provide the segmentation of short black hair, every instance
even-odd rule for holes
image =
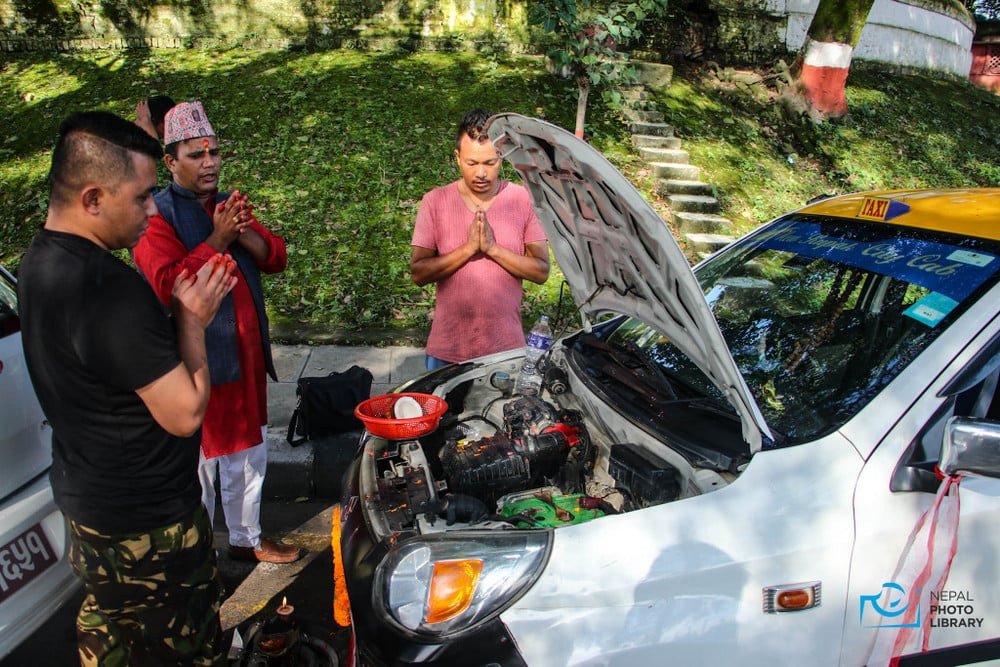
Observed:
[[[483,129],[487,121],[493,114],[481,108],[476,108],[467,112],[460,121],[456,135],[456,149],[460,149],[461,139],[463,135],[467,135],[473,140],[479,142],[484,142],[490,139]]]
[[[142,154],[157,160],[162,157],[162,150],[159,143],[136,125],[112,113],[101,111],[75,112],[61,123],[52,156],[52,160],[48,177],[50,188],[50,203],[62,204],[71,200],[74,193],[88,181],[97,182],[113,191],[120,183],[134,175],[131,151]]]
[[[148,98],[147,102],[150,113],[150,117],[155,127],[163,123],[167,112],[176,105],[175,101],[170,97],[165,95],[156,95]]]

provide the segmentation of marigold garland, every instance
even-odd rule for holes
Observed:
[[[331,533],[331,543],[333,558],[334,589],[333,608],[334,621],[341,627],[346,627],[350,625],[350,604],[346,585],[341,548],[341,509],[338,504],[333,510]]]

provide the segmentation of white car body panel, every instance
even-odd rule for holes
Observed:
[[[0,401],[0,458],[3,462],[3,471],[0,475],[0,499],[17,490],[27,481],[46,471],[51,464],[51,430],[34,395],[23,354],[20,332],[0,338],[0,395],[5,399]]]
[[[80,585],[67,560],[68,528],[65,519],[55,504],[47,472],[51,462],[51,430],[34,395],[23,354],[21,332],[16,331],[0,336],[0,478],[0,548],[39,523],[57,561],[0,603],[0,658],[6,656],[76,593]],[[19,581],[29,573],[7,552],[0,556],[0,576],[7,582]],[[13,281],[0,269],[4,303],[13,295]]]
[[[775,664],[775,655],[813,655],[808,664],[837,664],[842,626],[842,601],[847,593],[853,526],[851,498],[863,461],[841,436],[834,434],[809,446],[758,453],[736,483],[715,492],[555,531],[552,557],[540,579],[526,595],[502,615],[529,665],[663,665],[665,646],[669,645],[670,661],[679,664],[724,664],[739,656],[740,664]],[[824,605],[794,614],[769,615],[762,611],[762,587],[821,579]],[[803,482],[803,470],[824,471],[823,493],[815,493],[816,486]]]
[[[1000,333],[1000,319],[993,314],[991,325],[977,336],[948,364],[930,347],[922,358],[937,360],[933,367],[946,371],[924,383],[925,390],[906,414],[883,439],[869,438],[878,445],[860,476],[854,502],[857,516],[856,543],[850,588],[845,613],[843,648],[845,665],[863,665],[875,636],[875,630],[862,626],[860,596],[878,594],[884,583],[891,580],[901,554],[920,515],[933,504],[934,496],[928,493],[891,491],[888,481],[910,442],[922,432],[945,401],[937,395],[979,349]],[[985,619],[980,628],[932,627],[929,648],[937,648],[996,638],[1000,633],[1000,566],[1000,479],[970,478],[961,481],[959,493],[961,505],[958,546],[944,589],[970,593],[974,600],[972,617]],[[919,364],[913,364],[892,384],[912,388],[906,381],[910,372],[919,370]],[[961,332],[954,326],[950,335],[935,342],[946,345]],[[961,331],[967,340],[972,329],[962,326]]]

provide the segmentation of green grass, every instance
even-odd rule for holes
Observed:
[[[851,114],[843,120],[818,126],[790,119],[775,101],[773,91],[722,84],[705,72],[692,72],[675,78],[674,86],[658,95],[657,102],[681,137],[693,163],[703,168],[703,179],[715,185],[725,213],[742,233],[821,194],[895,188],[1000,187],[1000,137],[994,123],[1000,115],[1000,98],[967,83],[896,74],[862,66],[851,73],[847,94]]]
[[[223,187],[249,191],[262,220],[287,238],[290,258],[286,273],[266,280],[269,308],[280,337],[291,331],[331,332],[341,341],[375,330],[388,339],[405,332],[426,330],[433,290],[416,287],[408,277],[409,242],[416,209],[423,192],[457,177],[452,157],[454,125],[465,110],[477,106],[544,117],[564,127],[573,127],[575,87],[549,77],[537,58],[494,59],[468,54],[382,54],[341,51],[252,51],[235,49],[99,52],[25,56],[0,62],[0,111],[10,132],[0,142],[0,262],[13,269],[44,216],[47,193],[45,174],[58,123],[71,111],[101,107],[130,117],[136,100],[153,93],[167,93],[177,99],[203,98],[224,150]],[[708,181],[716,185],[726,213],[744,230],[801,204],[817,193],[895,186],[1000,185],[996,123],[1000,99],[961,83],[861,72],[852,75],[848,98],[854,112],[849,122],[817,128],[784,120],[765,99],[688,74],[657,99]],[[630,148],[625,125],[592,94],[587,126],[591,141],[658,207],[652,175]],[[527,287],[525,323],[554,308],[562,275],[556,270],[545,285]]]
[[[202,98],[224,148],[223,186],[249,191],[263,221],[288,239],[290,260],[286,273],[265,281],[273,320],[288,326],[314,325],[317,330],[335,329],[345,336],[359,329],[426,327],[432,291],[415,286],[408,276],[409,242],[419,200],[428,189],[457,178],[452,155],[454,127],[465,110],[475,107],[542,115],[564,126],[571,123],[576,98],[568,83],[551,80],[537,59],[521,58],[500,62],[458,54],[370,54],[354,52],[219,51],[109,51],[26,57],[5,63],[0,78],[0,111],[17,131],[0,143],[0,261],[13,269],[44,216],[47,192],[44,180],[52,142],[60,120],[73,110],[103,108],[130,117],[136,100],[154,92],[171,94],[176,100]],[[624,129],[613,115],[598,107],[592,117],[596,144],[631,160]],[[559,284],[558,274],[545,286],[529,288],[528,308],[535,312],[553,303]]]

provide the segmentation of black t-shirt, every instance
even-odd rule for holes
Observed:
[[[201,500],[197,472],[200,432],[189,438],[175,438],[159,426],[135,391],[168,373],[180,363],[174,327],[152,290],[136,271],[88,240],[78,236],[41,229],[25,254],[19,272],[19,303],[26,360],[39,401],[53,428],[53,464],[50,475],[56,502],[69,518],[105,533],[117,535],[146,530],[178,521],[192,512]]]

